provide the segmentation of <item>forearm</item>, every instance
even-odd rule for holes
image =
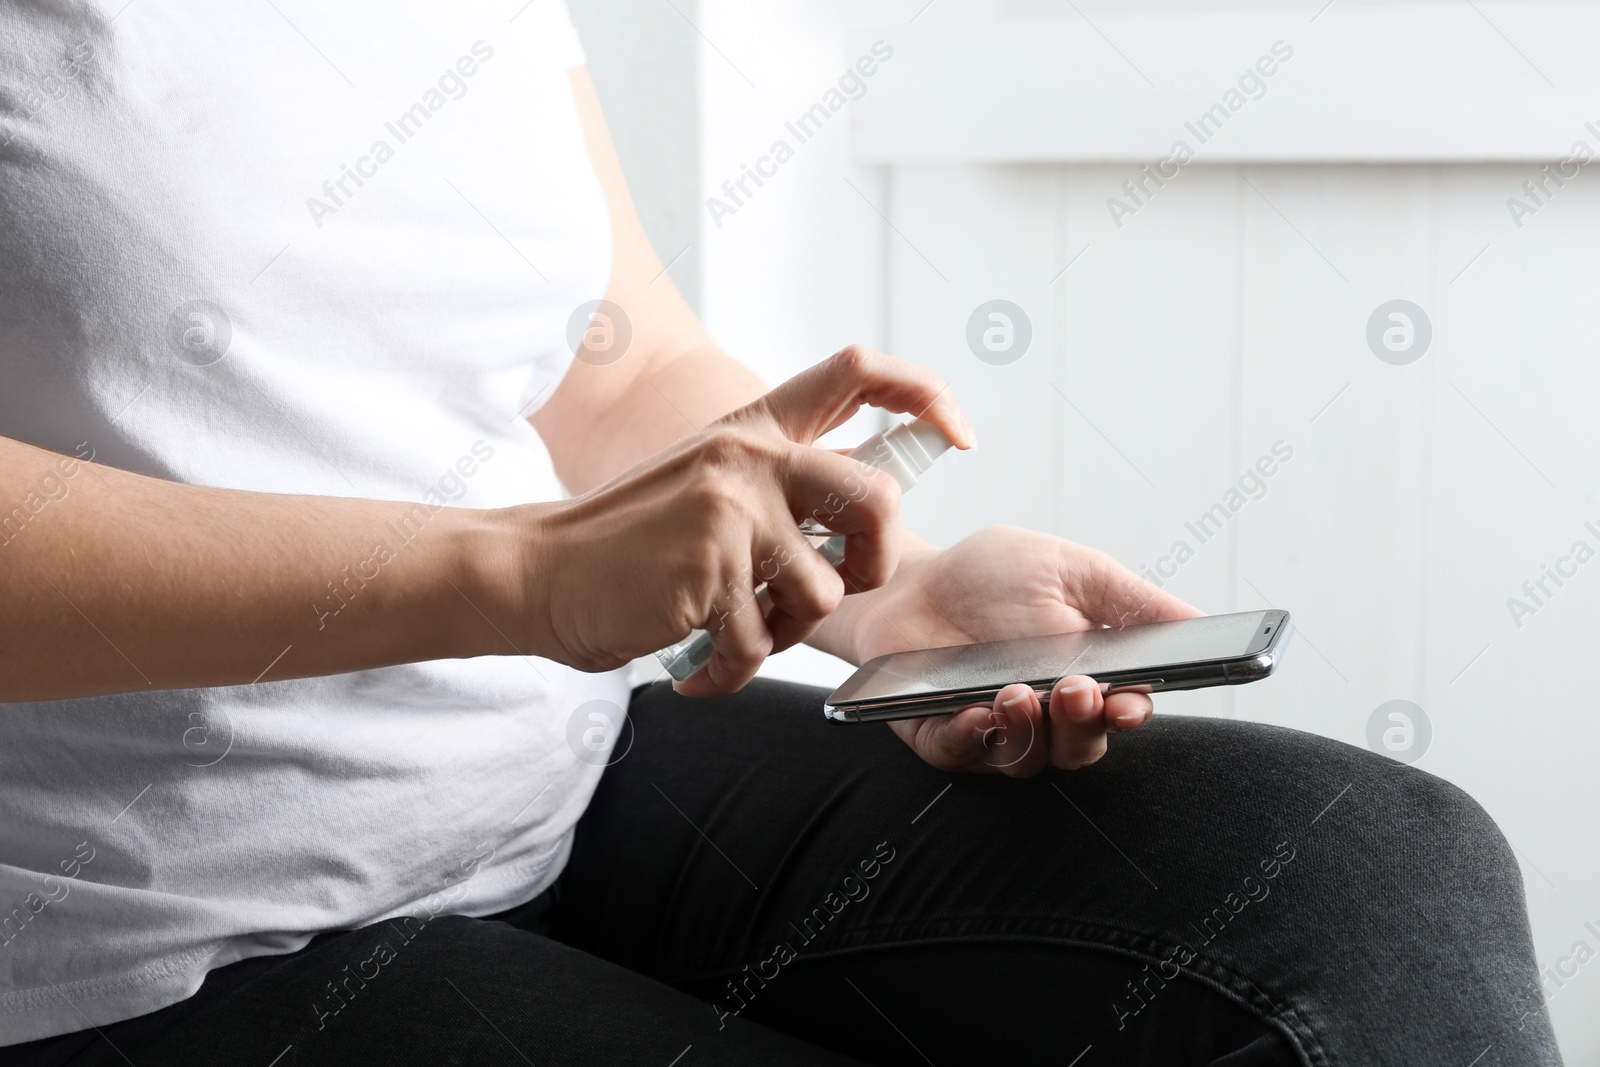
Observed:
[[[0,701],[38,701],[133,690],[225,685],[336,673],[420,660],[514,651],[478,609],[502,621],[516,612],[501,602],[512,584],[496,578],[513,572],[513,544],[502,514],[360,500],[235,492],[172,483],[80,461],[0,438],[0,500],[9,502],[0,518],[0,657]]]

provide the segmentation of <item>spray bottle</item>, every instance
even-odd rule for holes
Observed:
[[[904,493],[913,488],[938,457],[951,447],[951,442],[936,425],[921,419],[916,419],[869,438],[847,456],[891,475]],[[697,629],[680,641],[657,652],[656,657],[674,680],[684,681],[710,661],[713,649],[710,633]],[[840,566],[845,554],[845,537],[832,535],[815,549],[833,566]],[[769,595],[764,584],[756,592],[757,605],[765,612]],[[826,534],[826,529],[807,523],[800,528],[807,535]]]

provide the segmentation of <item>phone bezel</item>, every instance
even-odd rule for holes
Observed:
[[[1279,608],[1260,611],[1263,618],[1246,650],[1240,655],[1173,665],[1153,665],[1102,673],[1095,678],[1111,690],[1172,691],[1249,683],[1271,675],[1294,628],[1289,613]],[[835,699],[861,672],[886,659],[904,653],[893,653],[870,660],[829,696],[823,710],[829,719],[841,722],[871,722],[949,714],[963,708],[992,701],[1004,685],[944,690],[896,698]],[[1016,679],[1034,689],[1045,705],[1057,678]]]

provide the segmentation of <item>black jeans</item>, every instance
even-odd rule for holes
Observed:
[[[735,697],[687,702],[660,685],[635,693],[628,754],[607,770],[556,890],[496,921],[443,916],[324,935],[295,955],[249,960],[215,971],[192,999],[136,1020],[0,1051],[0,1063],[63,1064],[618,1064],[688,1067],[704,1064],[1126,1064],[1552,1065],[1560,1062],[1539,990],[1519,871],[1497,827],[1469,797],[1444,781],[1352,747],[1293,731],[1216,719],[1164,718],[1112,741],[1107,757],[1089,769],[1028,779],[945,775],[924,765],[884,727],[825,723],[821,691],[760,680]]]

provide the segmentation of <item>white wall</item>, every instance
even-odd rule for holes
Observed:
[[[698,73],[701,41],[692,21],[698,18],[697,0],[675,0],[670,4],[641,4],[634,0],[568,0],[569,13],[585,46],[590,74],[607,117],[607,124],[644,227],[679,290],[693,307],[699,304],[699,120]]]
[[[946,543],[988,522],[1019,522],[1106,548],[1130,565],[1154,564],[1253,461],[1282,439],[1295,455],[1172,580],[1170,588],[1213,612],[1282,605],[1298,617],[1301,634],[1277,679],[1242,689],[1164,697],[1162,711],[1221,714],[1289,725],[1361,745],[1378,704],[1399,697],[1423,707],[1435,735],[1419,766],[1463,785],[1492,812],[1522,858],[1540,959],[1553,966],[1600,916],[1600,852],[1592,847],[1600,731],[1587,670],[1600,594],[1600,562],[1584,567],[1518,628],[1506,603],[1580,537],[1599,548],[1600,502],[1589,407],[1600,380],[1591,315],[1600,269],[1588,239],[1600,222],[1600,179],[1586,171],[1518,229],[1506,209],[1546,142],[1512,144],[1518,122],[1476,161],[1454,136],[1455,162],[1407,161],[1256,164],[1282,137],[1218,163],[1197,162],[1117,229],[1105,204],[1143,158],[1059,159],[916,159],[871,132],[917,96],[889,79],[914,67],[919,34],[1015,14],[1079,16],[1046,0],[1005,4],[701,0],[702,181],[707,195],[756,160],[885,27],[898,32],[899,58],[720,226],[701,213],[703,313],[721,340],[776,381],[849,341],[867,341],[930,364],[953,381],[983,440],[905,501],[917,527]],[[1600,117],[1585,95],[1594,74],[1574,58],[1581,5],[1482,4],[1442,33],[1484,35],[1467,45],[1485,83],[1511,86],[1530,128],[1561,131],[1564,115]],[[1291,82],[1274,83],[1273,108],[1324,107],[1344,64],[1352,81],[1368,75],[1346,20],[1370,17],[1373,7],[1341,2],[1309,21],[1322,4],[1249,4],[1298,26],[1324,83],[1296,104]],[[1033,320],[1033,348],[1009,367],[980,363],[963,338],[969,312],[994,296],[1016,301]],[[1583,967],[1549,1005],[1570,1063],[1600,1062],[1600,968]],[[1434,325],[1430,351],[1408,367],[1380,362],[1364,338],[1369,314],[1393,297],[1421,304]],[[1078,5],[1164,89],[1183,79],[1107,5]],[[1252,39],[1214,53],[1196,45],[1182,77],[1221,88],[1264,46]],[[813,653],[780,656],[772,671],[828,684],[846,671]],[[1102,91],[1108,110],[1163,106],[1131,81]],[[981,98],[986,78],[965,73],[963,109],[1018,106],[1014,97]],[[1107,79],[1122,61],[1102,50]],[[1199,4],[1134,4],[1143,12]]]

